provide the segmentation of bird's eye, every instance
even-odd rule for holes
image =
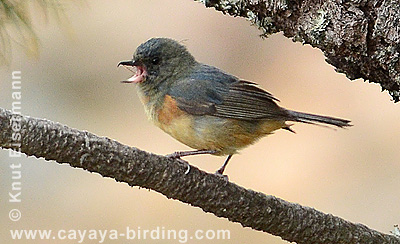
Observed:
[[[153,58],[151,62],[152,62],[153,65],[158,65],[160,62],[160,58],[156,57],[154,58]]]

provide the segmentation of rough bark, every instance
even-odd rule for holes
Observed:
[[[173,198],[200,208],[217,216],[227,218],[231,221],[238,222],[244,226],[276,235],[285,240],[301,243],[327,244],[336,243],[366,244],[371,243],[400,243],[400,238],[373,230],[361,224],[355,224],[335,216],[323,213],[311,208],[288,202],[278,198],[238,186],[217,175],[204,172],[195,167],[191,166],[188,173],[188,165],[179,161],[145,152],[104,137],[99,137],[91,133],[70,128],[64,125],[43,119],[38,119],[14,114],[7,110],[0,108],[0,147],[19,151],[27,155],[63,163],[113,178],[117,181],[127,183],[131,186],[139,186],[159,192],[169,198]]]
[[[400,101],[400,5],[398,1],[390,0],[329,0],[325,1],[319,0],[200,0],[208,7],[214,7],[215,9],[234,16],[240,16],[248,19],[261,30],[263,36],[282,31],[285,36],[320,49],[326,57],[326,61],[334,66],[338,72],[342,72],[351,80],[362,78],[367,81],[379,83],[383,90],[387,90],[395,102]]]

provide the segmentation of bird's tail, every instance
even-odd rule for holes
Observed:
[[[341,128],[345,127],[352,126],[350,123],[351,121],[344,119],[337,118],[312,114],[287,110],[287,111],[290,116],[292,121],[299,122],[314,124],[318,123],[321,124],[327,124],[339,127]]]

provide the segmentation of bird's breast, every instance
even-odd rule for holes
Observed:
[[[178,107],[175,99],[169,95],[165,95],[157,98],[153,96],[152,97],[146,96],[144,94],[139,92],[139,96],[141,101],[144,105],[147,116],[154,124],[173,137],[179,141],[191,147],[192,147],[196,144],[196,140],[193,129],[194,120],[193,116],[183,111]]]

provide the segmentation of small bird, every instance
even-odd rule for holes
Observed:
[[[176,152],[167,156],[174,158],[200,154],[210,154],[220,156],[227,155],[225,162],[215,173],[222,175],[231,157],[241,149],[250,145],[276,130],[283,129],[294,132],[287,122],[300,122],[312,124],[326,124],[341,127],[351,126],[349,120],[293,111],[281,107],[276,104],[278,100],[270,93],[260,88],[253,82],[242,80],[215,67],[198,62],[194,58],[184,46],[175,40],[167,38],[152,38],[138,46],[133,55],[133,59],[128,61],[121,61],[118,66],[122,65],[135,74],[122,83],[136,83],[138,94],[148,117],[153,123],[180,142],[196,150]]]

